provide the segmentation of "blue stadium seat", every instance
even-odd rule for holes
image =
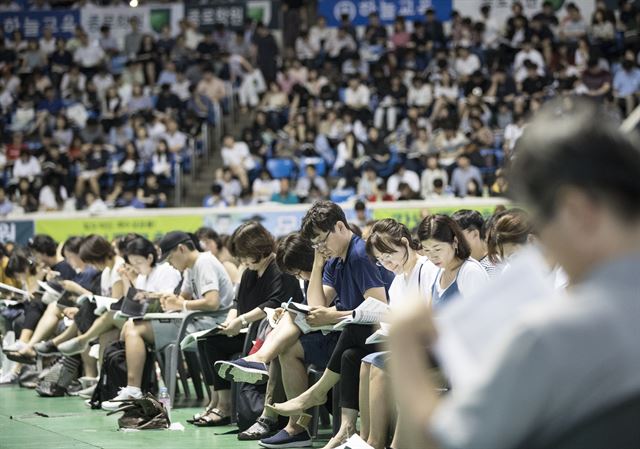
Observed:
[[[305,170],[308,165],[315,165],[318,176],[325,176],[327,169],[327,165],[323,158],[317,157],[307,157],[300,160],[299,166],[299,170],[300,176],[306,176]]]
[[[347,188],[343,189],[337,189],[332,191],[329,199],[335,203],[342,203],[348,201],[352,197],[356,195],[355,189],[351,188]]]
[[[273,178],[277,179],[284,178],[290,178],[294,176],[295,170],[295,163],[290,159],[273,158],[268,160],[266,165],[267,169]]]

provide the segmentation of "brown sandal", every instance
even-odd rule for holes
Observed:
[[[201,417],[196,421],[192,423],[198,427],[211,427],[226,426],[231,424],[231,417],[227,416],[225,417],[219,409],[215,408],[210,410],[207,414]],[[214,419],[213,415],[219,418],[220,419]]]

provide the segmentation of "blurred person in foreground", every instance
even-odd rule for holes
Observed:
[[[557,447],[557,439],[585,420],[636,397],[640,391],[640,350],[637,344],[640,334],[639,270],[640,260],[640,146],[637,135],[624,135],[616,124],[606,121],[590,103],[556,103],[547,106],[525,131],[517,146],[519,155],[512,168],[510,180],[514,199],[528,206],[537,225],[540,241],[567,272],[572,286],[566,297],[544,302],[518,319],[476,381],[439,397],[428,375],[429,364],[424,348],[433,346],[438,335],[428,307],[422,302],[398,311],[391,334],[393,381],[400,409],[407,418],[404,444],[399,447],[476,448]]]

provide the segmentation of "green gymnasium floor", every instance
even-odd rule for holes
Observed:
[[[202,409],[200,408],[179,408],[172,411],[172,418],[185,426],[185,431],[158,431],[122,432],[117,431],[117,415],[107,416],[105,411],[87,409],[82,399],[76,397],[54,398],[40,398],[34,391],[14,386],[2,386],[0,390],[0,449],[91,449],[95,448],[114,449],[163,449],[192,449],[203,448],[212,449],[259,448],[258,442],[239,442],[235,435],[215,435],[233,429],[232,427],[212,428],[198,428],[188,424],[184,421]],[[322,442],[317,442],[313,447],[322,447]],[[48,417],[37,416],[35,412],[48,415]]]

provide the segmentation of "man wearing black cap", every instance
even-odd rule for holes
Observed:
[[[234,298],[233,285],[222,263],[209,252],[201,252],[195,236],[181,231],[171,231],[159,243],[161,253],[160,262],[165,261],[184,274],[180,295],[173,294],[163,295],[160,300],[163,311],[168,312],[211,311],[211,316],[197,318],[187,329],[188,333],[212,328],[226,319],[226,312],[232,305]],[[177,339],[181,320],[174,319],[170,320],[129,321],[122,330],[126,340],[139,341],[139,336],[148,344],[154,344],[158,350]],[[141,385],[146,353],[144,346],[133,349],[127,343],[127,356],[128,378],[127,387],[121,390],[118,396],[111,401],[103,402],[101,407],[106,410],[114,410],[118,408],[122,399],[138,398],[142,396]]]

